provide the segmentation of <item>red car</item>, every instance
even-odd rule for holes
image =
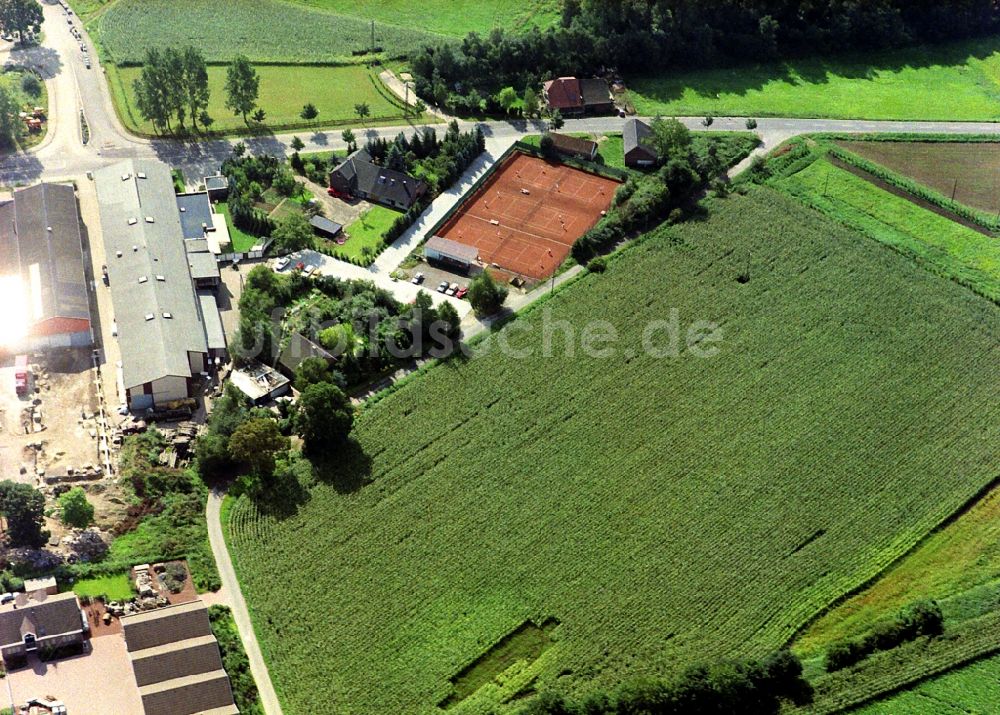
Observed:
[[[468,292],[468,286],[461,286],[455,294],[455,297],[461,299],[465,297]]]

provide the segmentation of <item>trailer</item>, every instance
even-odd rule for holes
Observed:
[[[18,355],[15,359],[15,391],[18,396],[26,396],[28,392],[28,360],[26,355]]]

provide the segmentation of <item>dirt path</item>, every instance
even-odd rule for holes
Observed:
[[[226,594],[242,641],[249,660],[250,669],[258,688],[261,703],[266,715],[282,715],[282,710],[272,683],[254,631],[247,607],[224,539],[220,517],[221,506],[224,494],[214,490],[209,495],[206,511],[210,544],[219,572],[223,590]]]

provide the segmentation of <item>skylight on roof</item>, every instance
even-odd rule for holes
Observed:
[[[143,275],[138,278],[138,283],[142,284],[147,282],[148,281],[148,277],[144,275]]]
[[[137,178],[142,179],[146,179],[147,177],[145,173],[143,172],[138,172],[137,174]]]
[[[155,317],[153,313],[146,313],[144,317],[146,321],[150,321],[154,319],[154,317]]]
[[[131,174],[129,173],[126,173],[122,174],[121,179],[123,181],[127,181],[131,178]]]
[[[137,223],[137,219],[134,217],[130,217],[128,220],[128,225],[134,225]]]
[[[163,318],[168,319],[172,319],[172,313],[168,312],[163,312]]]
[[[149,216],[146,216],[145,219],[146,222],[151,224],[155,222],[153,217]]]
[[[165,280],[165,276],[163,275],[156,275],[156,277],[155,277],[157,281],[164,282]]]

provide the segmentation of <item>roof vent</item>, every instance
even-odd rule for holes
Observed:
[[[154,315],[153,313],[146,313],[144,317],[145,321],[149,321],[153,320],[155,316]]]
[[[145,219],[146,222],[151,224],[155,222],[153,217],[149,216],[146,216]]]
[[[129,173],[126,173],[122,174],[121,179],[123,181],[127,181],[131,178],[131,174]]]
[[[138,245],[134,244],[132,248],[132,249],[134,253],[138,251]]]
[[[183,213],[186,212],[186,207],[181,206],[179,210]]]
[[[156,275],[155,277],[157,281],[164,282],[165,280],[165,276],[163,275]]]
[[[143,275],[138,278],[138,283],[142,284],[147,282],[148,281],[148,277],[144,275]]]
[[[118,250],[117,252],[116,250],[116,257],[121,258],[123,254],[122,255],[122,251]]]
[[[138,220],[134,217],[130,217],[128,220],[128,225],[132,226],[136,224]]]
[[[166,319],[172,319],[172,313],[168,312],[163,312],[162,316]]]
[[[138,172],[137,174],[137,178],[142,179],[146,179],[147,177],[145,173],[143,172]]]
[[[51,226],[48,226],[46,227],[48,232],[52,232],[52,230],[53,230]]]

